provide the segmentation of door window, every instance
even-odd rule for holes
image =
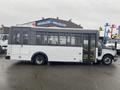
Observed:
[[[21,35],[19,31],[18,32],[14,32],[16,33],[12,36],[12,43],[15,44],[20,44],[21,42],[21,38],[20,40]]]
[[[95,60],[96,54],[96,48],[95,35],[91,35],[90,38],[90,59],[91,61]]]
[[[89,46],[88,48],[89,44],[89,39],[87,34],[86,33],[83,37],[83,60],[85,61],[89,59]]]

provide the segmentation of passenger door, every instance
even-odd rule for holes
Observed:
[[[83,37],[83,62],[95,62],[96,58],[96,38],[95,34],[84,34]]]

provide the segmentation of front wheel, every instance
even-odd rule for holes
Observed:
[[[112,63],[112,58],[113,60],[112,56],[108,55],[106,55],[105,57],[104,55],[102,62],[104,63],[102,64],[109,65]]]
[[[39,65],[43,65],[47,63],[47,61],[43,55],[36,55],[35,57],[34,55],[33,62],[34,64]]]

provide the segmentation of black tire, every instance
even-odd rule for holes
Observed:
[[[112,56],[108,55],[106,55],[104,56],[102,61],[104,65],[108,65],[112,64],[112,58],[113,60]]]
[[[43,55],[38,54],[34,56],[32,60],[33,63],[37,65],[43,65],[47,64],[47,60],[46,59]]]

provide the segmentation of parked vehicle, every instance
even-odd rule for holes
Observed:
[[[0,54],[6,54],[7,53],[8,39],[9,29],[11,28],[7,27],[4,27],[4,26],[0,28]]]
[[[110,41],[109,39],[105,45],[107,47],[109,47],[114,48],[112,47],[116,48],[116,49],[119,54],[120,50],[120,39],[110,39]],[[115,46],[115,44],[116,44],[116,45]]]
[[[7,50],[8,42],[8,34],[0,34],[0,54],[7,54]]]

